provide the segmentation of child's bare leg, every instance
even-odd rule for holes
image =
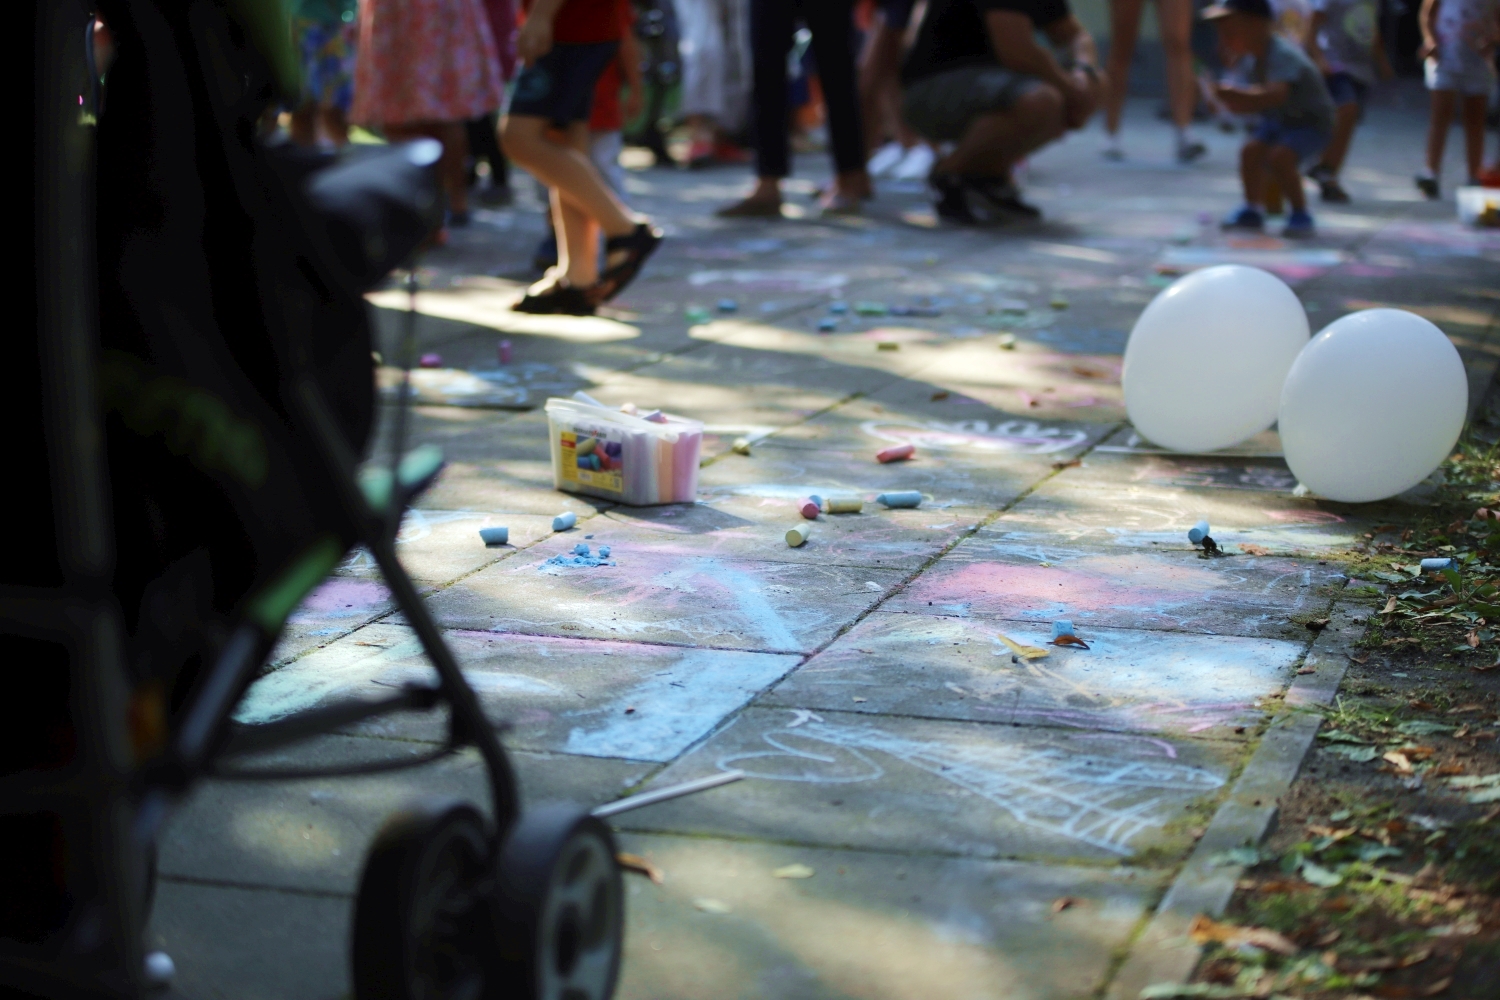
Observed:
[[[1433,176],[1439,176],[1442,164],[1448,131],[1452,124],[1456,109],[1457,95],[1455,91],[1434,90],[1430,92],[1430,118],[1427,145],[1427,167]]]
[[[1338,174],[1347,155],[1359,116],[1359,107],[1357,103],[1338,105],[1335,111],[1334,129],[1328,145],[1322,155],[1320,163],[1334,175]]]
[[[1266,157],[1267,168],[1294,211],[1306,211],[1306,199],[1301,180],[1298,157],[1295,151],[1287,146],[1278,145],[1269,148]]]
[[[579,201],[573,198],[570,192],[553,189],[554,220],[558,239],[558,269],[568,284],[576,288],[588,288],[598,280],[599,226]],[[587,157],[590,137],[587,122],[575,122],[568,127],[567,136],[569,146]]]
[[[321,109],[321,123],[325,132],[337,146],[341,147],[347,144],[349,140],[349,127],[346,115],[343,110],[336,106],[330,106]]]
[[[1464,95],[1462,103],[1462,127],[1464,132],[1467,175],[1468,180],[1476,179],[1482,168],[1484,145],[1484,129],[1487,110],[1487,95]]]
[[[291,112],[289,133],[291,140],[299,146],[311,147],[317,144],[317,105],[309,100]]]
[[[1266,146],[1258,140],[1250,140],[1242,147],[1240,159],[1240,172],[1246,204],[1252,206],[1261,205],[1264,191],[1264,180],[1266,165]]]
[[[582,151],[572,141],[567,145],[557,143],[543,135],[550,123],[538,116],[508,115],[501,121],[500,136],[506,156],[526,169],[550,187],[560,190],[565,198],[582,207],[585,213],[597,221],[607,236],[622,236],[634,231],[637,220],[603,181],[587,155],[586,134]]]

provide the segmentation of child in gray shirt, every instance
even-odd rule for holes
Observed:
[[[1385,54],[1379,30],[1377,0],[1315,0],[1304,44],[1309,55],[1322,72],[1325,84],[1335,106],[1335,118],[1332,136],[1318,163],[1308,172],[1308,176],[1319,184],[1323,202],[1346,203],[1351,199],[1339,182],[1339,174],[1349,148],[1369,90],[1376,81],[1377,72],[1382,79],[1391,79],[1393,72]]]

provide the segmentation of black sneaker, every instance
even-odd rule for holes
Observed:
[[[1428,200],[1436,200],[1440,198],[1440,190],[1438,180],[1434,177],[1418,175],[1414,179],[1415,186],[1421,191]]]
[[[993,222],[1040,219],[1042,215],[1040,209],[1022,200],[1019,189],[1008,177],[965,177],[963,181],[965,188],[977,196]]]
[[[953,222],[970,225],[979,223],[968,202],[964,179],[957,175],[933,173],[929,176],[928,181],[937,215],[941,218]]]
[[[1347,204],[1352,200],[1349,194],[1341,186],[1337,178],[1330,176],[1326,178],[1317,178],[1320,188],[1321,200],[1326,203],[1339,204]]]

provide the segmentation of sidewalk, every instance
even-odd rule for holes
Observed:
[[[623,998],[1007,998],[1129,997],[1172,967],[1170,921],[1151,920],[1163,898],[1191,899],[1194,846],[1273,817],[1275,779],[1242,803],[1251,779],[1293,777],[1302,752],[1277,716],[1287,700],[1330,698],[1342,671],[1335,654],[1359,623],[1339,615],[1343,555],[1384,518],[1383,508],[1298,499],[1272,433],[1228,454],[1174,457],[1142,443],[1125,423],[1118,380],[1123,343],[1139,311],[1175,272],[1228,261],[1279,272],[1302,296],[1315,331],[1350,310],[1386,303],[1422,313],[1449,332],[1468,364],[1477,406],[1500,356],[1499,235],[1459,229],[1450,203],[1420,203],[1408,177],[1424,123],[1408,111],[1374,108],[1346,173],[1355,204],[1318,213],[1321,235],[1308,243],[1222,237],[1213,222],[1236,203],[1232,139],[1214,135],[1209,160],[1191,169],[1167,165],[1168,130],[1135,104],[1126,145],[1143,160],[1102,165],[1093,132],[1048,151],[1032,165],[1029,190],[1048,215],[1040,225],[996,232],[939,228],[919,188],[884,192],[865,219],[728,224],[709,213],[742,190],[743,172],[632,172],[630,197],[665,223],[672,238],[610,315],[582,320],[508,313],[541,228],[534,210],[487,212],[427,261],[421,347],[473,376],[433,377],[427,399],[460,404],[483,388],[492,406],[430,405],[415,412],[415,439],[441,445],[452,464],[406,525],[401,550],[483,699],[505,720],[527,801],[566,797],[586,804],[735,767],[751,779],[620,817],[621,845],[664,870],[663,886],[630,875]],[[176,958],[181,997],[329,998],[347,995],[348,908],[368,843],[385,816],[409,796],[440,791],[486,801],[477,758],[463,753],[441,765],[381,778],[268,785],[205,784],[173,820],[162,844],[153,940]],[[581,386],[605,403],[659,406],[708,422],[698,505],[632,509],[553,493],[542,401]],[[416,676],[427,668],[367,561],[357,555],[298,612],[272,671],[241,706],[250,719]],[[287,757],[303,763],[425,753],[444,733],[443,720],[401,716],[319,739]],[[801,549],[783,542],[797,496],[921,489],[921,508],[822,517]],[[996,634],[1040,645],[1055,618],[1070,618],[1090,646],[1018,664]],[[584,539],[613,548],[614,567],[543,567]],[[1205,516],[1228,557],[1198,559],[1185,530]],[[882,467],[872,453],[901,439],[917,443],[916,460]],[[515,548],[484,549],[477,529],[504,524]],[[812,180],[801,180],[788,214],[810,215]],[[817,331],[833,300],[850,304],[834,333]],[[577,511],[576,529],[553,536],[552,514]],[[387,354],[401,314],[381,309]],[[497,368],[497,340],[511,341],[514,362]],[[805,879],[772,876],[793,863],[813,870]],[[1234,379],[1205,356],[1203,378]],[[1321,639],[1306,624],[1335,615]]]

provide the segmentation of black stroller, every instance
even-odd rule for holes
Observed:
[[[620,960],[624,902],[612,834],[599,817],[565,805],[523,811],[502,745],[395,554],[394,537],[405,506],[440,473],[441,456],[420,448],[359,471],[374,417],[371,332],[361,294],[410,257],[442,215],[432,173],[436,143],[389,147],[342,160],[264,144],[257,123],[290,80],[275,0],[27,0],[12,10],[16,114],[32,123],[29,161],[31,289],[8,338],[18,377],[4,402],[14,458],[6,502],[16,531],[0,579],[0,660],[9,682],[0,707],[0,991],[52,997],[138,997],[144,990],[142,941],[154,876],[154,837],[176,798],[206,774],[286,779],[286,770],[256,770],[254,754],[382,713],[450,707],[449,747],[475,746],[487,767],[493,803],[488,813],[461,801],[424,802],[390,819],[370,849],[354,912],[352,987],[355,998],[541,998],[602,1000],[612,994]],[[268,725],[240,726],[230,716],[296,605],[357,543],[369,549],[440,678],[436,686],[409,686],[381,701],[333,705]],[[95,12],[112,28],[118,50],[102,85],[90,35]]]

